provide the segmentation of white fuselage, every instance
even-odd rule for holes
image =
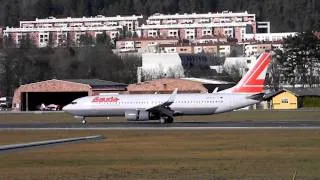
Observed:
[[[165,102],[168,100],[169,94],[141,94],[137,95],[120,95],[90,96],[77,99],[72,103],[64,107],[64,110],[76,116],[92,117],[101,116],[124,116],[126,112],[136,110],[144,110],[156,106]],[[173,102],[170,107],[176,114],[183,115],[207,115],[226,112],[245,107],[260,102],[256,100],[248,98],[249,95],[245,94],[223,94],[217,93],[209,94],[211,93],[202,94],[196,93],[198,94],[177,94]]]
[[[90,96],[77,99],[70,104],[64,107],[63,110],[75,116],[87,117],[92,116],[125,116],[128,121],[143,121],[159,119],[161,123],[173,123],[173,116],[182,115],[207,115],[226,112],[241,108],[258,103],[260,99],[262,99],[266,74],[267,70],[272,58],[272,53],[262,53],[254,65],[237,84],[237,85],[229,89],[209,94],[210,93],[196,94],[177,94],[178,90],[177,88],[173,91],[171,95],[165,94],[149,94],[127,95],[122,95],[110,94],[95,96]],[[85,123],[84,118],[82,123]]]

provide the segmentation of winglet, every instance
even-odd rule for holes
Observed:
[[[165,110],[167,111],[169,110],[165,108],[164,110],[162,107],[168,107],[172,104],[173,104],[177,94],[178,90],[178,88],[175,88],[175,89],[171,95],[169,97],[167,101],[161,104],[154,106],[150,108],[146,108],[145,110],[147,111],[151,111],[155,109],[156,109],[160,110],[158,109],[162,108],[162,113],[167,113],[167,115],[171,116],[173,116],[168,113],[169,112],[164,112]]]
[[[212,93],[217,93],[219,88],[220,87],[216,87]]]
[[[175,88],[175,89],[171,95],[170,96],[168,100],[167,99],[167,103],[173,103],[177,94],[178,90],[178,88]]]

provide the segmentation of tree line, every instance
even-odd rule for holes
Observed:
[[[248,10],[248,12],[256,14],[259,21],[271,21],[273,32],[291,31],[300,32],[310,30],[320,30],[320,1],[316,0],[228,0],[0,0],[0,25],[5,26],[18,26],[20,20],[33,20],[36,18],[45,18],[50,16],[61,17],[77,17],[103,15],[107,16],[141,14],[147,16],[156,13],[164,13],[168,14],[183,13],[196,13],[219,12],[227,10],[236,12]]]
[[[296,36],[285,38],[283,46],[283,50],[276,49],[274,55],[273,62],[271,68],[271,86],[277,89],[283,84],[288,84],[294,87],[315,87],[320,85],[320,39],[315,36],[313,32],[309,31],[300,33]]]

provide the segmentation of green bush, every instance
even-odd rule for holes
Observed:
[[[304,97],[303,102],[303,107],[320,107],[320,97]]]

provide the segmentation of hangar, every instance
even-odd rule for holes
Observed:
[[[135,84],[130,84],[128,87],[128,92],[131,94],[154,93],[161,93],[163,94],[172,93],[175,88],[178,88],[178,92],[181,93],[202,93],[213,92],[217,87],[219,91],[232,87],[236,84],[224,81],[211,80],[198,78],[185,78],[177,79],[165,78],[163,79],[158,79],[150,81],[147,81]]]
[[[97,79],[75,79],[61,80],[53,79],[45,81],[22,85],[17,89],[15,91],[12,106],[13,110],[24,111],[31,111],[38,110],[38,106],[43,103],[47,105],[50,104],[56,104],[62,107],[70,102],[75,99],[86,96],[91,95],[96,95],[102,93],[119,93],[127,91],[127,84],[119,83]]]

